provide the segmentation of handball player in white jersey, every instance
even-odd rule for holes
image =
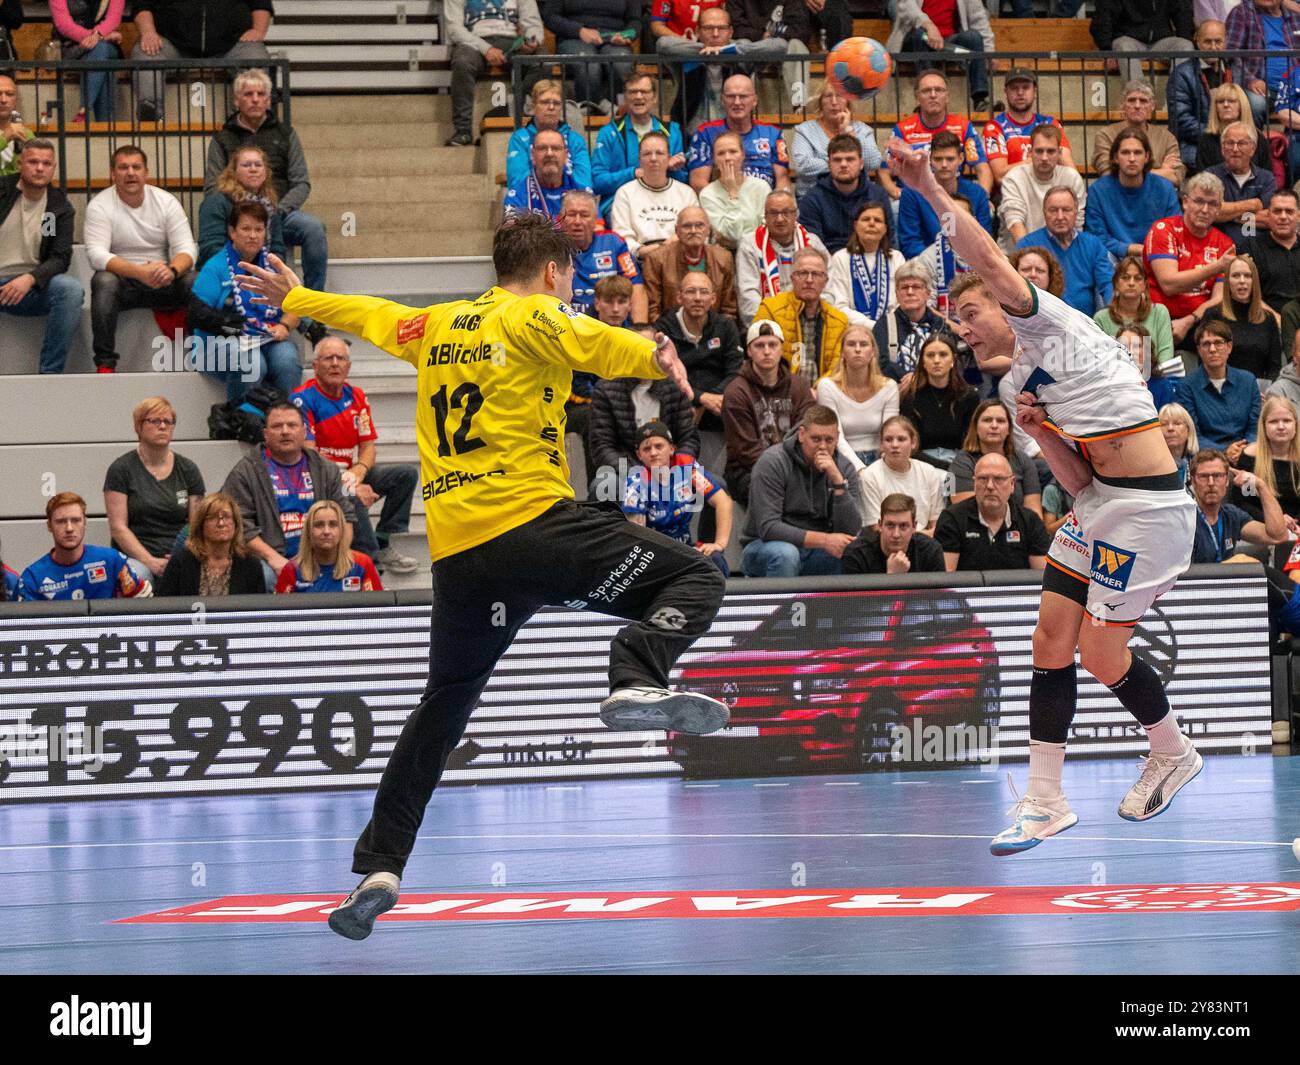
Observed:
[[[889,143],[890,169],[934,208],[954,250],[972,269],[956,280],[949,295],[963,336],[985,372],[1010,374],[1016,399],[1016,424],[1037,442],[1062,488],[1076,498],[1073,511],[1058,532],[1049,553],[1037,626],[1033,635],[1033,671],[1030,693],[1030,761],[1028,789],[1015,808],[1012,824],[992,840],[994,855],[1017,854],[1078,823],[1060,786],[1066,742],[1076,706],[1076,647],[1083,667],[1109,688],[1143,726],[1152,747],[1141,776],[1118,806],[1121,818],[1142,822],[1164,811],[1178,790],[1201,770],[1202,758],[1181,731],[1155,671],[1127,648],[1135,624],[1190,564],[1196,507],[1178,479],[1149,391],[1127,351],[1086,316],[1022,278],[974,217],[958,208],[934,178],[926,155],[895,138]]]

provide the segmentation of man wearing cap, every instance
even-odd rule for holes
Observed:
[[[1005,79],[1006,110],[997,113],[984,125],[983,136],[986,157],[995,182],[1001,184],[1009,169],[1028,159],[1034,130],[1040,126],[1050,124],[1062,130],[1059,164],[1074,168],[1069,142],[1057,117],[1042,114],[1036,111],[1038,90],[1036,73],[1028,68],[1016,68]]]
[[[792,375],[783,358],[784,332],[777,322],[764,319],[751,324],[746,335],[746,358],[739,374],[727,387],[723,396],[722,416],[726,441],[727,463],[724,473],[731,495],[743,505],[748,505],[753,468],[761,454],[769,447],[780,443],[814,401],[810,384],[805,377]]]

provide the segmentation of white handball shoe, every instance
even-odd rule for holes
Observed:
[[[990,852],[995,856],[1005,856],[1017,854],[1037,846],[1042,840],[1060,833],[1074,826],[1078,819],[1071,809],[1064,795],[1057,799],[1047,800],[1035,799],[1027,796],[1018,800],[1011,812],[1014,817],[1012,825],[994,837],[990,844]]]
[[[363,940],[370,935],[377,917],[395,906],[399,899],[400,881],[396,875],[384,872],[376,872],[368,875],[338,908],[331,912],[328,919],[329,927],[338,934],[352,940]]]
[[[1153,754],[1146,758],[1142,774],[1121,802],[1118,811],[1120,817],[1130,821],[1141,822],[1157,816],[1167,808],[1178,791],[1198,774],[1203,766],[1203,759],[1190,741],[1186,740],[1186,753],[1180,757],[1170,757]]]
[[[621,731],[667,730],[694,735],[707,735],[724,727],[729,721],[729,710],[725,703],[700,694],[649,687],[630,687],[614,691],[602,702],[599,713],[602,722],[611,729]]]

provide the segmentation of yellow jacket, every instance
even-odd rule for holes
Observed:
[[[798,375],[804,349],[801,332],[804,303],[791,292],[785,292],[763,299],[753,320],[773,320],[780,326],[785,338],[783,349],[784,359],[792,374]],[[821,303],[822,327],[820,361],[818,379],[831,373],[840,360],[843,337],[849,323],[846,315],[823,299]]]

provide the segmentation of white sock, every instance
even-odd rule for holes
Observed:
[[[1066,744],[1062,743],[1053,743],[1030,739],[1029,783],[1025,796],[1043,800],[1060,799],[1063,795],[1061,783]]]
[[[1161,721],[1154,725],[1144,727],[1149,739],[1152,754],[1167,757],[1181,757],[1187,753],[1188,746],[1187,741],[1180,729],[1175,713],[1171,710]]]
[[[400,880],[396,875],[389,872],[373,872],[364,878],[359,887],[365,888],[382,885],[389,887],[392,891],[398,891],[400,887]]]

